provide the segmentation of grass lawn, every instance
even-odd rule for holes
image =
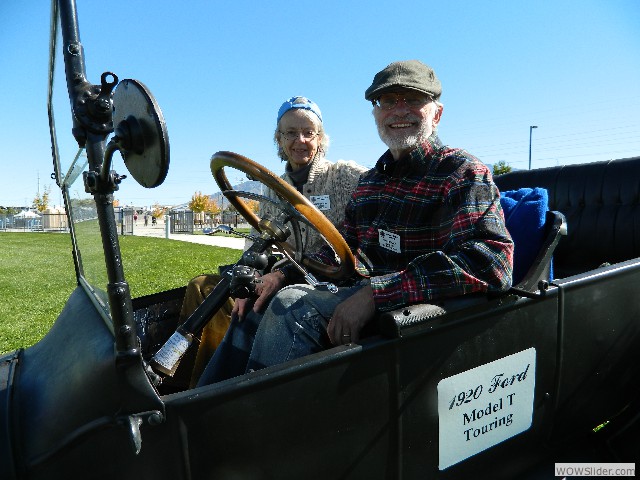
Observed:
[[[70,235],[57,233],[16,233],[0,232],[0,354],[31,345],[39,341],[50,328],[76,285],[75,271],[72,258]],[[189,243],[182,241],[157,238],[127,236],[119,238],[125,273],[133,298],[186,285],[189,279],[202,273],[217,272],[218,265],[234,263],[239,258],[240,250]]]

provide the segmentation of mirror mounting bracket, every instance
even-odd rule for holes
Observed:
[[[113,104],[113,91],[118,82],[118,78],[113,72],[106,72],[101,75],[101,85],[93,85],[85,80],[79,81],[75,88],[74,105],[73,113],[78,125],[75,125],[72,132],[78,143],[81,147],[86,144],[87,136],[87,132],[105,136],[112,132],[114,127],[112,118]]]
[[[119,189],[119,184],[128,176],[119,174],[112,170],[104,178],[102,174],[92,171],[83,172],[83,177],[85,188],[85,192],[92,194],[100,193],[103,194],[111,194]]]

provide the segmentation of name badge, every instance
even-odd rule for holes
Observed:
[[[401,253],[400,244],[400,236],[394,233],[381,229],[379,231],[379,242],[380,246],[396,253]]]
[[[310,196],[310,200],[313,205],[321,211],[330,210],[331,206],[330,201],[330,195],[318,195],[316,196]]]

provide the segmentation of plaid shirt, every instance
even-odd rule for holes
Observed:
[[[370,278],[377,310],[386,311],[411,304],[428,302],[438,298],[457,296],[473,292],[504,291],[510,287],[513,261],[513,243],[506,229],[497,188],[487,167],[465,151],[443,146],[435,133],[423,144],[414,149],[407,157],[396,163],[388,150],[380,159],[375,167],[363,175],[347,206],[342,233],[355,255],[357,274]],[[333,258],[333,253],[327,246],[316,255],[326,263]]]

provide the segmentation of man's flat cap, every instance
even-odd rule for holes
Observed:
[[[406,60],[392,63],[376,74],[371,85],[365,92],[365,99],[370,101],[374,100],[384,93],[406,89],[418,91],[429,95],[437,100],[440,96],[442,92],[441,84],[432,68],[417,60]]]

